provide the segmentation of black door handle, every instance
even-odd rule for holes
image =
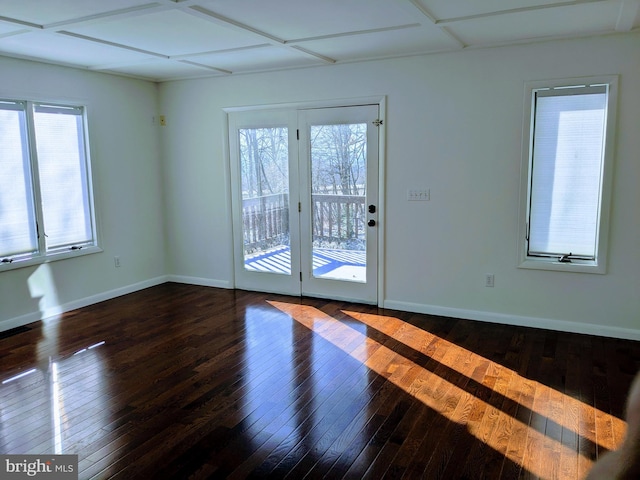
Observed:
[[[376,221],[372,219],[368,221],[368,226],[372,227],[376,225]]]

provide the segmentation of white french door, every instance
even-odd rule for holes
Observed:
[[[229,140],[231,168],[235,283],[238,288],[296,295],[305,295],[377,304],[378,276],[378,169],[379,105],[366,105],[334,108],[233,112],[229,114]]]
[[[302,214],[300,215],[301,247],[302,294],[340,299],[353,299],[368,303],[377,303],[378,175],[378,128],[374,123],[378,118],[378,105],[301,110],[298,116],[300,137],[299,144],[300,197]]]

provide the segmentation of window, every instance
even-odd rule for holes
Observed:
[[[522,200],[521,213],[524,219],[521,223],[520,267],[581,272],[606,273],[606,249],[615,117],[616,77],[603,79],[593,78],[542,84],[528,84],[526,91],[526,104],[523,177],[526,182],[521,191],[526,193]]]
[[[13,268],[98,251],[97,244],[88,154],[86,144],[84,107],[59,105],[0,99],[0,269]]]

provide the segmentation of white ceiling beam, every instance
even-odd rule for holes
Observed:
[[[438,26],[443,33],[451,40],[456,44],[458,48],[465,48],[466,44],[446,27],[438,24],[438,21],[434,15],[422,4],[420,0],[407,0],[407,4],[412,6],[413,10],[418,12],[424,17],[433,25]]]
[[[57,30],[64,27],[66,28],[78,26],[124,18],[130,18],[150,13],[152,11],[163,11],[172,8],[156,2],[120,9],[73,19],[64,20],[59,22],[43,25],[42,29],[49,30]]]
[[[128,67],[136,67],[142,65],[146,62],[152,62],[156,59],[149,59],[144,62],[129,61],[117,62],[106,64],[94,65],[86,68],[89,70],[96,71],[109,71],[116,70]],[[184,60],[177,60],[171,59],[168,61],[174,61],[177,63],[182,63],[209,71],[215,71],[225,75],[231,74],[232,72],[227,70]]]
[[[186,59],[195,57],[213,55],[227,54],[268,47],[273,45],[266,43],[264,44],[256,44],[256,45],[240,47],[215,50],[202,51],[176,55],[173,55],[169,58],[177,60]]]
[[[427,18],[429,22],[435,25],[437,20],[436,18],[420,0],[408,0],[408,3],[423,16]]]
[[[0,16],[0,21],[11,24],[18,25],[32,29],[38,30],[42,30],[43,26],[41,25],[16,19],[10,17]]]
[[[130,60],[119,61],[88,66],[87,69],[90,70],[99,71],[112,70],[122,68],[139,66],[149,62],[153,62],[158,60],[154,58],[150,58],[142,61]]]
[[[380,33],[421,27],[421,24],[417,23],[410,24],[407,24],[395,26],[363,30],[344,32],[311,37],[307,37],[289,40],[285,40],[285,44],[295,44],[313,41],[339,38],[376,33]]]
[[[34,30],[28,29],[22,29],[18,30],[12,31],[1,34],[0,33],[0,38],[4,38],[19,35],[33,31]]]
[[[223,26],[230,27],[238,31],[252,34],[266,40],[274,44],[284,45],[285,41],[277,37],[255,28],[219,14],[215,12],[200,6],[195,5],[182,10],[195,15],[206,20],[211,21]]]
[[[640,15],[640,0],[623,0],[620,6],[618,18],[616,23],[615,30],[621,32],[628,32],[632,30]]]
[[[223,74],[227,75],[231,75],[233,72],[228,70],[215,67],[186,60],[179,60],[180,63],[183,63],[192,66],[205,69],[210,71],[214,71]]]
[[[292,45],[290,48],[293,50],[300,52],[306,55],[320,60],[328,64],[335,64],[337,61],[334,59],[312,51],[299,46]]]
[[[170,5],[174,6],[179,5],[182,9],[182,7],[197,4],[199,0],[155,0],[166,5]]]
[[[62,30],[55,33],[87,41],[108,46],[118,48],[129,51],[140,53],[158,58],[168,59],[171,57],[159,53],[141,49],[134,47],[126,45],[108,41],[96,38],[67,31]]]

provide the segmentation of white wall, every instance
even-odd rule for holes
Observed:
[[[159,146],[159,127],[152,126],[152,117],[157,114],[157,86],[152,83],[86,71],[0,57],[0,98],[28,99],[77,102],[87,106],[88,120],[97,214],[104,252],[50,263],[42,266],[17,269],[0,273],[0,331],[36,320],[47,315],[96,301],[162,281],[166,278],[164,233]],[[122,267],[115,269],[113,258],[116,254],[121,257]]]
[[[227,165],[224,147],[225,128],[223,107],[317,101],[380,95],[387,95],[386,136],[386,213],[384,262],[386,272],[384,306],[399,309],[640,339],[640,296],[638,291],[640,264],[640,224],[638,220],[640,164],[638,157],[640,150],[640,35],[626,35],[553,42],[282,72],[164,83],[160,87],[160,110],[167,116],[168,126],[162,130],[163,161],[167,180],[165,191],[169,271],[176,279],[220,286],[233,286],[231,227],[229,212]],[[534,80],[606,74],[620,74],[618,121],[608,274],[600,275],[523,270],[516,267],[524,82]],[[407,203],[407,188],[431,188],[431,202]],[[495,288],[484,288],[484,273],[495,273]]]
[[[41,317],[171,279],[223,287],[233,287],[232,250],[223,107],[335,100],[386,95],[387,99],[386,132],[385,267],[383,303],[386,307],[470,318],[640,339],[640,224],[638,220],[640,153],[640,34],[555,42],[272,73],[172,82],[160,85],[97,73],[0,57],[0,97],[77,101],[88,106],[91,150],[103,253],[0,273],[0,331]],[[618,118],[608,274],[594,275],[517,269],[516,264],[524,81],[601,74],[620,74]],[[407,188],[431,188],[431,202],[407,203]],[[158,113],[167,115],[167,127],[152,126],[151,118]],[[495,273],[495,288],[484,288],[484,273]],[[122,258],[122,268],[114,268],[113,256]]]

